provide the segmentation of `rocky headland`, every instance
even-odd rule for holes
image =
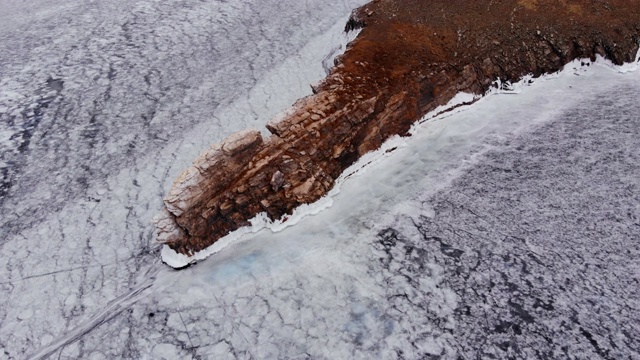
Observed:
[[[272,219],[281,219],[300,205],[315,202],[328,192],[343,171],[366,153],[378,149],[390,136],[407,134],[412,124],[424,115],[449,101],[460,92],[485,94],[496,80],[515,82],[530,73],[536,76],[557,71],[573,59],[604,57],[617,64],[634,61],[640,43],[640,0],[422,0],[375,0],[355,11],[346,26],[346,30],[363,29],[345,53],[336,59],[336,65],[323,81],[313,85],[313,95],[300,99],[289,109],[270,121],[266,128],[273,134],[264,139],[258,130],[247,130],[233,135],[202,153],[178,178],[164,201],[165,209],[156,219],[157,239],[178,253],[189,255],[206,248],[232,231],[249,224],[249,220],[262,212]]]

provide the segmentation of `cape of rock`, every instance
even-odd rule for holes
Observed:
[[[448,102],[459,92],[484,94],[496,79],[515,82],[528,74],[539,75],[560,70],[567,63],[577,58],[593,58],[599,54],[618,64],[634,61],[640,39],[640,0],[376,0],[354,11],[345,30],[363,29],[338,60],[330,75],[319,84],[313,86],[314,94],[299,100],[289,109],[272,120],[267,126],[272,135],[265,139],[258,130],[248,130],[235,134],[204,152],[178,178],[164,201],[165,209],[156,219],[157,239],[179,253],[189,255],[204,249],[232,231],[249,224],[248,220],[265,211],[271,219],[279,219],[300,205],[316,201],[330,190],[341,173],[365,153],[379,148],[384,141],[394,135],[406,135],[411,125],[423,115]]]

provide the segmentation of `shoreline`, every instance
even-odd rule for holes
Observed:
[[[206,151],[177,179],[165,200],[166,209],[155,221],[159,240],[177,253],[189,256],[205,249],[234,231],[251,225],[258,214],[266,213],[265,221],[287,219],[297,207],[316,202],[331,191],[343,172],[367,154],[379,148],[391,137],[408,135],[414,123],[461,93],[483,96],[493,87],[496,80],[505,83],[518,81],[530,73],[534,77],[556,72],[575,59],[605,57],[617,65],[633,61],[638,51],[640,27],[634,15],[640,11],[627,3],[613,1],[615,9],[600,9],[598,4],[578,5],[584,8],[568,7],[549,14],[545,11],[553,2],[538,2],[538,8],[529,8],[514,0],[498,5],[491,11],[482,13],[471,22],[464,11],[474,12],[481,4],[470,5],[461,12],[455,12],[455,5],[435,0],[428,9],[424,6],[394,13],[388,8],[396,4],[409,5],[412,1],[398,1],[375,1],[356,10],[346,28],[363,26],[362,31],[344,54],[338,57],[330,75],[313,89],[314,94],[298,100],[292,107],[274,118],[266,127],[273,135],[264,139],[258,130],[247,130],[233,135]],[[521,22],[500,15],[512,7],[522,14]],[[439,7],[452,18],[440,20],[432,10]],[[594,16],[570,17],[577,10],[593,12]],[[600,23],[613,19],[618,23],[603,27]],[[468,27],[468,34],[460,33],[462,24]],[[427,27],[422,16],[432,20]]]

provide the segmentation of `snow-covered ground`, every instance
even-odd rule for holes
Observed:
[[[161,207],[161,200],[173,180],[203,149],[236,131],[248,127],[262,127],[271,116],[312,91],[308,85],[325,76],[322,60],[335,52],[344,39],[342,32],[350,11],[364,0],[326,1],[80,1],[4,1],[0,2],[0,304],[0,358],[21,358],[52,342],[107,306],[107,302],[126,294],[155,271],[160,249],[154,244],[151,220]]]
[[[492,95],[467,108],[425,122],[393,152],[342,183],[329,208],[277,233],[267,229],[245,237],[191,268],[176,272],[159,263],[150,222],[172,180],[202,149],[234,131],[259,124],[310,91],[307,85],[323,76],[322,59],[335,50],[347,14],[358,2],[263,2],[259,3],[166,1],[108,2],[73,1],[25,3],[7,0],[12,7],[1,15],[0,98],[2,173],[11,183],[1,201],[0,291],[0,358],[178,359],[321,358],[328,359],[509,358],[633,358],[639,355],[640,192],[640,103],[640,72],[620,73],[600,65],[571,69],[524,87],[516,94]]]

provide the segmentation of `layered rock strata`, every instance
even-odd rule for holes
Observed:
[[[358,37],[338,59],[330,75],[320,83],[312,86],[314,94],[298,101],[289,109],[272,120],[267,126],[272,135],[265,139],[258,130],[248,130],[235,134],[204,152],[178,178],[164,201],[166,208],[156,220],[158,240],[179,253],[190,255],[207,247],[232,231],[249,224],[249,220],[264,211],[271,219],[281,219],[300,205],[314,202],[327,193],[342,172],[364,154],[380,147],[385,140],[394,135],[406,135],[411,125],[423,115],[448,102],[459,92],[484,94],[495,80],[517,81],[527,74],[539,75],[560,70],[567,63],[576,58],[593,58],[599,54],[618,64],[634,61],[640,39],[640,0],[495,0],[491,1],[441,0],[376,0],[356,10],[347,25],[347,29],[363,28]]]

